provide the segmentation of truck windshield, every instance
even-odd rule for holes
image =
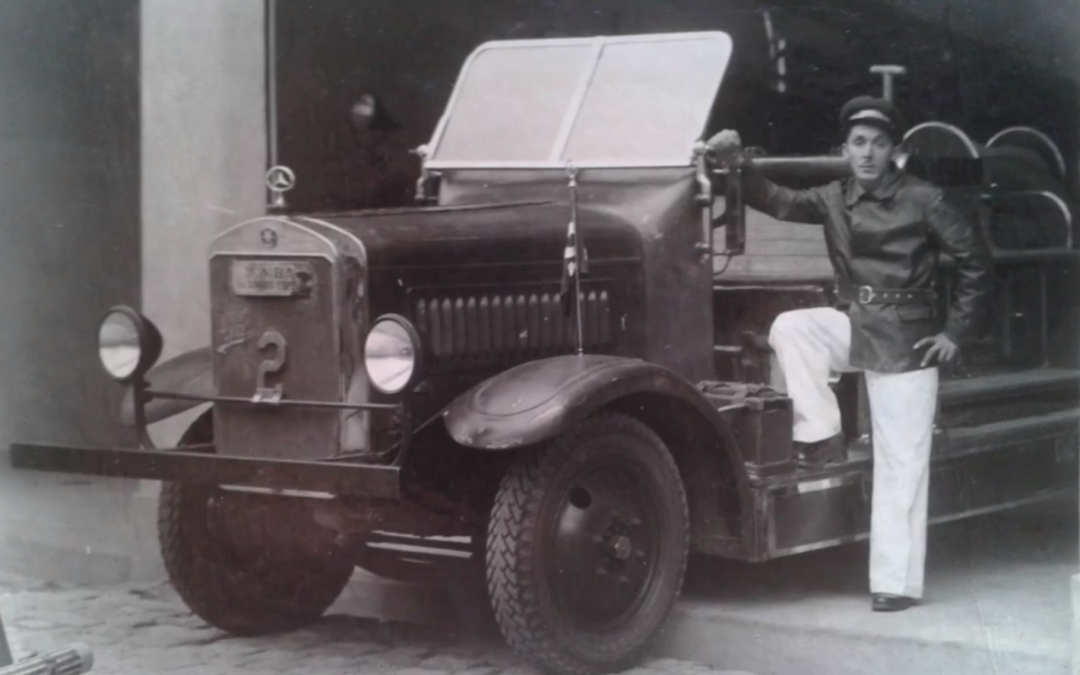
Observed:
[[[564,166],[568,161],[580,166],[614,165],[685,166],[691,164],[693,147],[703,131],[731,55],[731,40],[725,33],[707,32],[608,38],[560,39],[490,42],[481,46],[467,60],[431,144],[431,166]]]

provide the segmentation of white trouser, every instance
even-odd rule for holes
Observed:
[[[938,369],[933,367],[905,373],[865,372],[872,424],[873,456],[873,488],[871,530],[870,591],[922,598],[925,557],[929,462],[937,404]],[[794,437],[797,442],[815,442],[841,433],[839,404],[827,381],[831,373],[858,372],[849,365],[851,326],[847,315],[833,308],[809,308],[780,313],[770,331],[769,342],[774,352],[773,384],[792,399],[795,419]]]

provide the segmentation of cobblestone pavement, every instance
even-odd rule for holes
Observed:
[[[34,652],[43,653],[66,647],[73,642],[84,642],[94,651],[93,673],[120,675],[158,673],[204,675],[260,674],[349,675],[372,673],[395,675],[536,675],[537,671],[519,662],[497,638],[478,640],[454,636],[447,627],[434,628],[331,614],[313,627],[285,635],[266,638],[233,638],[207,626],[185,609],[167,584],[126,585],[106,588],[71,587],[0,576],[0,611],[14,658],[18,661]],[[631,671],[627,675],[747,675],[669,659],[655,659]]]

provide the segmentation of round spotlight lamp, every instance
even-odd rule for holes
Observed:
[[[120,382],[127,383],[142,375],[151,368],[160,356],[162,345],[160,333],[152,323],[130,307],[120,306],[109,311],[100,325],[98,333],[98,355],[104,369],[111,378]]]
[[[401,393],[415,384],[420,378],[422,350],[419,335],[414,326],[406,318],[395,315],[387,315],[376,320],[367,337],[364,350],[364,360],[370,383],[381,393],[391,395]]]

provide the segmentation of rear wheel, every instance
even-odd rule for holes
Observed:
[[[498,623],[509,644],[524,658],[551,672],[567,675],[587,675],[625,670],[635,665],[666,619],[681,589],[686,566],[689,527],[685,492],[674,459],[660,438],[640,421],[622,414],[607,413],[592,418],[514,464],[501,483],[489,528],[487,558],[488,587]]]
[[[232,634],[250,636],[297,629],[318,619],[339,596],[353,572],[353,551],[336,543],[334,533],[317,526],[303,502],[287,498],[232,492],[213,486],[191,484],[163,483],[158,516],[159,542],[167,573],[179,596],[196,615],[211,625]],[[206,443],[212,441],[212,418],[208,412],[191,426],[179,445]]]

